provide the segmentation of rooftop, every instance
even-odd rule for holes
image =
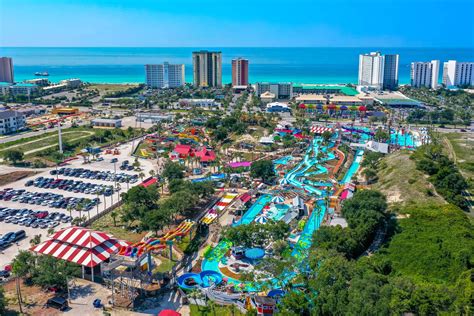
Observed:
[[[295,83],[294,88],[301,88],[304,90],[337,90],[341,91],[339,92],[348,96],[354,96],[358,94],[357,90],[351,87],[339,85],[328,85],[308,84],[296,84]]]

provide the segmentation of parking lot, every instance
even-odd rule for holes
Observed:
[[[23,210],[24,211],[16,211],[15,215],[26,224],[30,222],[23,217],[28,217],[41,224],[44,228],[18,224],[4,222],[6,217],[0,220],[0,239],[7,233],[22,230],[26,231],[26,237],[18,242],[14,242],[5,249],[1,249],[0,262],[0,270],[13,259],[19,250],[30,248],[30,240],[36,235],[41,235],[41,241],[46,240],[49,227],[53,227],[55,231],[72,224],[64,220],[71,212],[72,218],[79,217],[79,213],[76,209],[79,204],[83,210],[80,215],[87,217],[97,214],[116,202],[120,194],[141,182],[137,174],[142,173],[148,178],[150,170],[156,170],[156,165],[150,160],[140,159],[140,170],[127,170],[127,168],[120,168],[125,160],[129,161],[129,165],[133,165],[135,158],[131,156],[132,143],[128,143],[118,147],[119,153],[115,155],[102,153],[103,160],[84,164],[84,160],[80,157],[57,168],[50,168],[36,175],[0,187],[0,198],[4,194],[0,201],[0,208]],[[32,212],[47,211],[48,215],[54,212],[58,213],[52,218],[37,218]],[[78,173],[71,171],[68,175],[54,173],[62,168],[70,168],[70,170],[85,169]],[[109,194],[104,192],[113,188],[117,182],[120,190],[115,189]],[[9,192],[16,192],[17,194],[10,196],[5,200]],[[121,175],[114,181],[114,174]],[[115,164],[111,162],[116,159]],[[57,221],[57,224],[50,224]],[[135,140],[135,145],[139,143]]]

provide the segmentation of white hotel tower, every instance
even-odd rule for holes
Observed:
[[[153,88],[174,88],[182,86],[185,84],[185,68],[184,64],[170,64],[166,62],[163,64],[149,64],[145,65],[146,75],[146,83],[148,87]]]
[[[430,62],[411,62],[411,70],[410,74],[411,80],[411,86],[419,88],[420,87],[426,87],[432,89],[437,89],[438,85],[439,72],[440,60],[433,60]]]

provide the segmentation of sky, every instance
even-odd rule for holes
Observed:
[[[188,47],[354,47],[474,47],[474,0],[468,0],[255,0],[94,0],[0,0],[0,46],[9,47]]]

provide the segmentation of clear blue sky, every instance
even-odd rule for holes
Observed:
[[[382,46],[439,47],[474,47],[474,0],[466,0],[281,0],[117,0],[0,0],[0,46],[187,46],[191,47],[202,46],[214,47],[223,46]]]

